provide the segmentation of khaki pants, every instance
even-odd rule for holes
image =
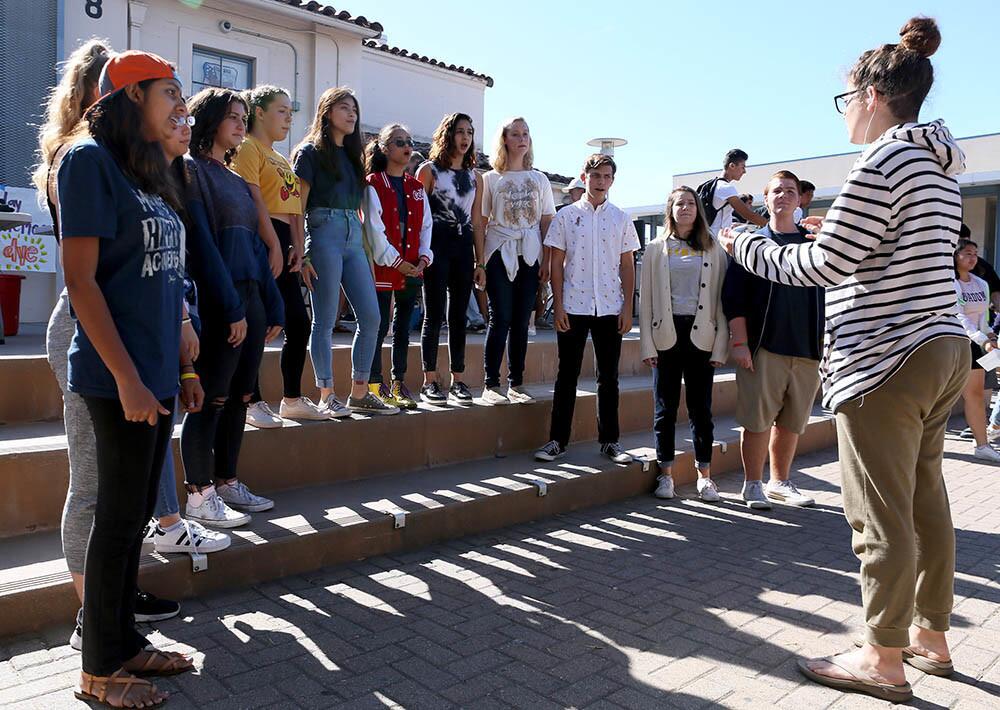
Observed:
[[[955,560],[955,537],[942,469],[945,428],[952,409],[966,383],[971,364],[968,342],[952,336],[929,341],[914,352],[895,375],[873,392],[843,404],[836,413],[844,511],[853,531],[852,546],[861,563],[861,587],[868,642],[879,646],[904,647],[909,644],[908,628],[912,624],[935,631],[947,631],[952,607]]]

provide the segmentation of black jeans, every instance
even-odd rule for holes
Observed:
[[[94,521],[87,548],[84,585],[83,623],[84,633],[82,667],[84,672],[107,677],[143,649],[148,642],[135,628],[134,607],[143,528],[153,515],[160,475],[172,432],[172,415],[160,415],[155,426],[142,422],[127,422],[119,399],[84,396],[92,420],[96,439],[98,486]],[[173,396],[160,402],[165,409],[172,411],[175,402]]]
[[[247,403],[244,398],[253,392],[263,351],[267,324],[259,287],[255,281],[243,281],[235,284],[246,308],[247,334],[243,342],[235,348],[228,341],[229,325],[219,313],[202,311],[201,351],[195,366],[205,393],[205,404],[201,411],[187,414],[182,425],[181,438],[181,454],[187,484],[203,487],[213,484],[213,478],[226,479],[235,477],[245,424]]]
[[[369,380],[371,384],[383,384],[382,357],[382,347],[384,340],[390,329],[391,319],[392,339],[392,365],[391,380],[403,381],[406,375],[409,340],[410,322],[422,283],[421,279],[407,277],[404,288],[397,291],[379,291],[377,294],[381,318]],[[390,304],[395,300],[395,309],[390,320]]]
[[[447,312],[450,365],[450,372],[463,373],[465,368],[466,321],[465,314],[473,286],[474,258],[472,227],[468,226],[459,233],[453,228],[435,223],[432,236],[433,263],[425,269],[423,289],[425,315],[421,335],[422,368],[424,372],[436,372],[441,327]]]
[[[675,456],[675,428],[680,398],[680,388],[682,375],[685,385],[685,395],[689,421],[694,443],[696,464],[704,468],[710,464],[713,450],[714,428],[711,409],[714,369],[710,363],[711,353],[700,350],[691,342],[690,335],[695,316],[673,316],[678,341],[671,349],[657,352],[658,364],[653,370],[654,390],[654,431],[657,460],[662,463],[671,463]]]
[[[490,258],[486,266],[489,316],[484,354],[485,386],[490,387],[500,386],[500,370],[505,344],[508,350],[508,378],[510,387],[522,385],[528,338],[528,330],[535,304],[539,283],[539,264],[527,265],[522,258],[518,257],[518,270],[513,283],[509,278],[500,254],[498,250]]]
[[[588,333],[592,338],[596,363],[597,385],[597,411],[598,437],[601,444],[618,442],[620,436],[618,415],[619,397],[618,371],[623,337],[618,331],[618,315],[588,316],[569,314],[569,331],[557,333],[558,369],[554,390],[554,396],[549,438],[566,447],[570,439],[577,389]]]
[[[301,382],[311,329],[311,320],[307,311],[302,293],[302,285],[299,273],[289,272],[288,255],[292,246],[290,226],[280,220],[272,219],[271,221],[279,240],[284,260],[282,271],[276,282],[284,304],[285,316],[284,339],[280,359],[280,365],[283,381],[283,396],[290,399],[301,397]],[[251,402],[258,402],[263,400],[257,378]]]

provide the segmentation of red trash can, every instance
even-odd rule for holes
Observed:
[[[4,337],[17,335],[19,327],[19,317],[21,282],[26,277],[16,274],[0,274],[0,308],[2,308],[3,332]]]

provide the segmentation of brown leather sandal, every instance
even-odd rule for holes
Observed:
[[[136,703],[143,702],[142,707],[149,708],[161,706],[166,700],[166,696],[160,700],[155,700],[151,697],[141,700],[133,694],[133,690],[142,689],[150,694],[156,693],[157,689],[152,683],[130,674],[123,669],[119,669],[109,676],[95,676],[81,671],[80,683],[78,689],[74,693],[76,698],[89,702],[94,702],[113,708],[136,708],[141,707]],[[117,694],[113,692],[117,690],[121,690]],[[114,696],[110,700],[109,695]]]
[[[136,676],[170,676],[194,670],[195,666],[189,658],[177,652],[170,652],[153,649],[144,649],[122,666],[125,671]],[[146,653],[145,661],[141,658]]]

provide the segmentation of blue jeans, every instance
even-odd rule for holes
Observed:
[[[991,414],[989,419],[989,423],[995,427],[1000,427],[1000,396],[996,397],[996,402],[993,406]]]
[[[312,324],[310,344],[310,354],[314,369],[316,385],[323,388],[333,388],[332,359],[332,332],[335,326],[341,285],[357,319],[357,328],[352,346],[352,380],[364,382],[368,380],[381,319],[372,271],[363,245],[362,226],[356,211],[324,208],[314,208],[307,213],[306,251],[317,274],[312,293]]]
[[[154,515],[156,519],[179,513],[179,504],[176,487],[176,479],[172,444],[168,444],[159,480]],[[171,434],[173,427],[175,414],[171,413]],[[174,411],[175,413],[179,405],[175,398]]]

